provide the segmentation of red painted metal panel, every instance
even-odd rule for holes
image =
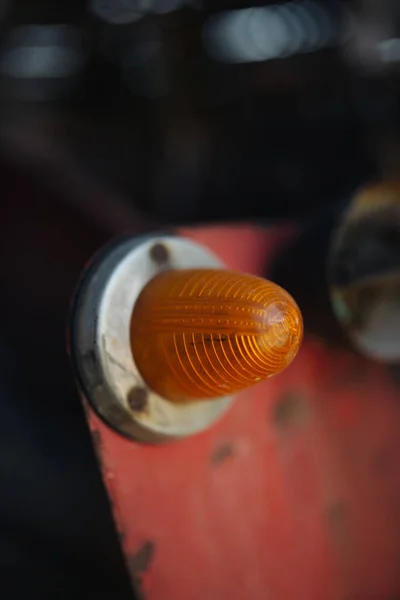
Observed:
[[[227,415],[212,429],[194,437],[154,447],[126,440],[109,428],[88,408],[88,421],[94,437],[126,559],[136,589],[148,600],[394,600],[400,593],[400,394],[385,368],[344,351],[332,350],[320,340],[307,337],[297,359],[283,374],[242,394]],[[258,274],[264,272],[268,260],[290,233],[287,229],[269,229],[240,226],[188,229],[180,233],[212,248],[232,268]]]

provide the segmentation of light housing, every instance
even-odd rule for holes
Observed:
[[[292,298],[278,286],[257,277],[225,271],[223,262],[205,247],[182,236],[159,236],[130,237],[114,242],[102,250],[86,268],[76,294],[71,317],[70,353],[82,394],[101,418],[111,427],[126,437],[143,442],[155,443],[190,436],[208,428],[224,414],[235,400],[235,393],[281,370],[293,359],[301,340],[302,328],[301,316]],[[202,350],[191,346],[185,358],[178,354],[165,356],[165,350],[160,342],[160,309],[168,303],[167,317],[171,320],[167,339],[179,338],[179,331],[191,341],[199,335],[205,343]],[[205,357],[206,351],[211,359],[206,375],[192,357]],[[189,383],[185,369],[177,370],[177,365],[188,364],[190,358],[195,368]],[[200,307],[195,331],[189,315],[196,304]],[[225,348],[230,348],[229,364],[222,361]],[[214,355],[210,354],[208,335],[215,350]],[[232,310],[239,315],[233,319]]]

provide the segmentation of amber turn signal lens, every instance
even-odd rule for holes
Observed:
[[[212,269],[192,269],[188,270],[171,270],[158,275],[147,284],[139,296],[134,309],[131,322],[131,341],[133,356],[139,370],[147,385],[160,395],[174,402],[182,402],[226,396],[244,389],[280,372],[292,362],[300,347],[303,330],[301,313],[291,296],[276,284],[260,278],[239,273]]]

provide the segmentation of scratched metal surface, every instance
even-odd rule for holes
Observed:
[[[131,578],[137,592],[147,600],[394,600],[400,597],[400,391],[385,369],[342,349],[334,349],[308,334],[298,357],[285,373],[241,395],[229,413],[213,428],[197,436],[160,446],[148,446],[126,440],[111,430],[88,408],[87,415]],[[232,268],[258,274],[265,273],[266,261],[286,239],[289,231],[245,226],[187,229],[181,233],[209,246]]]

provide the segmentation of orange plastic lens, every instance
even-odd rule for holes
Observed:
[[[147,284],[139,296],[134,309],[131,324],[131,342],[133,355],[139,370],[147,384],[156,392],[172,401],[181,402],[225,396],[241,390],[282,371],[295,357],[301,344],[303,328],[300,311],[290,295],[274,283],[257,277],[226,271],[210,269],[170,270],[157,276]]]

